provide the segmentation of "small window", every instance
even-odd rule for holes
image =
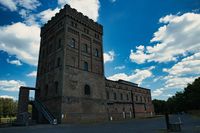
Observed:
[[[138,100],[138,96],[135,96],[136,100],[137,102]]]
[[[71,26],[77,28],[77,23],[76,23],[72,21],[71,22]]]
[[[55,89],[55,92],[57,95],[58,91],[58,82],[57,81],[54,83],[55,87],[54,85]]]
[[[87,44],[84,44],[84,52],[88,53],[88,48]]]
[[[87,71],[88,71],[88,63],[86,62],[84,62],[84,70]]]
[[[140,96],[140,102],[142,102],[142,96]]]
[[[108,100],[109,98],[109,92],[107,90],[106,94]]]
[[[60,58],[57,58],[57,67],[61,66],[60,65]]]
[[[90,95],[91,94],[90,90],[90,86],[89,85],[85,85],[84,87],[84,91],[85,95]]]
[[[115,92],[113,93],[114,97],[114,100],[117,100],[117,97]]]
[[[60,48],[62,44],[62,39],[59,38],[58,43],[58,48]]]
[[[85,28],[84,27],[84,32],[88,34],[89,34],[89,30]]]
[[[129,95],[127,93],[127,100],[129,100]]]
[[[75,45],[76,41],[73,37],[70,41],[69,45],[71,46],[69,47],[75,48]]]
[[[49,95],[48,94],[48,85],[46,85],[45,88],[45,96]]]
[[[98,49],[95,49],[95,56],[98,57],[99,57],[99,53]]]
[[[99,34],[95,33],[95,38],[99,39],[99,37],[100,39]]]
[[[121,92],[120,97],[122,101],[123,99],[123,94]]]

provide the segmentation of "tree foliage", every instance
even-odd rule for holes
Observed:
[[[17,109],[17,101],[12,100],[14,99],[6,98],[0,98],[0,116],[3,117],[13,116],[16,115]]]
[[[199,110],[200,108],[200,77],[196,79],[195,80],[192,84],[188,84],[186,88],[184,88],[184,91],[180,92],[178,92],[173,96],[169,98],[168,99],[167,101],[159,100],[156,99],[152,101],[154,105],[156,115],[157,114],[164,114],[166,112],[171,113],[186,112],[190,110]]]

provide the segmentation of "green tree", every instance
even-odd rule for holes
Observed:
[[[158,114],[164,114],[166,111],[166,101],[162,100],[160,100],[154,99],[152,102],[154,106],[155,113]]]

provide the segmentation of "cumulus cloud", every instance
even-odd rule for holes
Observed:
[[[7,91],[18,91],[20,87],[21,86],[25,86],[26,85],[25,82],[18,80],[0,80],[0,90]]]
[[[1,4],[5,7],[9,9],[11,11],[17,11],[19,6],[19,8],[23,8],[29,10],[33,10],[37,8],[37,7],[41,5],[41,3],[37,0],[0,0],[0,4]]]
[[[51,17],[55,16],[55,14],[59,12],[60,9],[58,8],[54,8],[56,9],[48,9],[41,12],[34,17],[38,18],[39,18],[39,19],[42,23],[46,23],[47,21],[51,19]]]
[[[184,58],[180,61],[172,66],[172,67],[167,69],[165,68],[164,67],[163,71],[169,74],[165,77],[164,76],[165,82],[165,87],[168,88],[175,88],[182,89],[186,87],[188,83],[192,83],[194,80],[195,79],[199,76],[200,72],[200,52],[198,52],[194,54]]]
[[[125,65],[121,65],[123,66],[117,66],[113,69],[118,70],[116,69],[120,70],[125,69]]]
[[[188,85],[186,84],[192,83],[197,77],[198,79],[198,76],[194,77],[196,76],[187,77],[183,77],[173,76],[166,76],[165,79],[166,79],[165,86],[167,88],[171,88],[175,89],[175,88],[179,89],[183,89]]]
[[[142,82],[144,80],[152,76],[153,75],[151,71],[151,70],[155,68],[154,66],[152,67],[150,67],[145,70],[136,69],[132,74],[128,75],[124,73],[121,73],[115,74],[111,76],[107,77],[108,79],[116,81],[120,79],[133,82],[139,84],[139,86]]]
[[[16,11],[17,9],[17,8],[16,4],[14,0],[0,0],[0,4],[1,4],[7,8],[11,11]]]
[[[29,77],[36,77],[37,75],[37,71],[33,71],[30,73],[26,75]]]
[[[18,23],[14,23],[10,25],[4,26],[0,26],[0,50],[6,51],[7,53],[11,55],[15,55],[19,60],[28,64],[36,66],[37,64],[39,50],[40,34],[40,29],[38,25],[33,25],[29,26],[23,23],[19,22]]]
[[[100,3],[99,0],[58,0],[58,4],[61,6],[64,6],[65,4],[69,4],[71,7],[77,9],[80,13],[81,11],[84,15],[88,15],[87,16],[95,21],[97,21],[99,15],[98,11],[100,7]]]
[[[103,54],[104,58],[104,63],[111,62],[113,61],[115,56],[115,52],[113,51],[114,50],[110,51],[106,53]]]
[[[172,67],[172,68],[167,69],[163,69],[163,71],[169,73],[171,75],[181,76],[185,76],[189,74],[190,75],[199,75],[200,73],[200,52],[199,52],[197,53],[196,53],[193,55],[187,57],[183,59],[179,62],[173,66]]]
[[[21,60],[11,60],[7,59],[6,61],[11,64],[18,65],[16,66],[21,66],[23,64],[19,61]]]
[[[190,53],[195,53],[200,50],[200,37],[199,39],[200,33],[200,14],[192,13],[184,13],[186,14],[178,15],[168,15],[160,19],[159,22],[164,24],[163,26],[159,28],[157,32],[154,33],[154,37],[152,38],[150,42],[156,44],[153,46],[148,46],[144,47],[140,46],[141,48],[137,47],[135,53],[132,49],[130,55],[130,57],[131,61],[139,64],[152,61],[157,62],[162,62],[177,61],[178,56],[183,56],[189,52]]]
[[[144,51],[145,51],[145,47],[143,45],[139,45],[141,46],[136,47],[136,51],[135,53],[132,49],[129,57],[130,58],[132,62],[136,62],[137,64],[141,64],[145,62],[146,60],[150,58],[150,55],[145,54]]]
[[[21,7],[22,7],[26,9],[33,10],[37,8],[37,7],[41,5],[41,3],[37,0],[16,0],[17,4]]]
[[[153,91],[152,92],[152,96],[155,97],[159,96],[164,93],[162,92],[166,89],[162,88],[158,88],[160,89],[157,89]]]

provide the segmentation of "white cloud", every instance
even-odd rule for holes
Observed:
[[[0,90],[7,91],[18,91],[20,87],[21,86],[25,86],[26,85],[25,82],[18,80],[0,80]]]
[[[129,57],[130,58],[132,62],[136,62],[137,64],[141,64],[145,62],[146,60],[150,58],[150,56],[144,53],[144,49],[145,51],[144,46],[141,45],[135,48],[138,50],[134,53],[134,52],[132,49]]]
[[[178,56],[183,56],[189,52],[190,53],[195,53],[200,50],[200,14],[192,13],[185,13],[185,14],[178,16],[180,15],[168,15],[160,19],[160,23],[163,23],[164,25],[158,29],[158,31],[154,33],[154,37],[151,39],[151,43],[157,43],[153,46],[148,46],[142,49],[140,49],[136,48],[136,52],[135,53],[132,49],[130,55],[130,60],[139,64],[152,61],[157,62],[162,62],[177,61]]]
[[[115,56],[115,52],[113,51],[114,50],[110,51],[106,53],[103,54],[104,58],[104,63],[111,62],[113,61]]]
[[[11,60],[7,59],[7,62],[11,64],[18,65],[16,66],[21,66],[23,64],[19,61],[21,60]]]
[[[41,5],[41,3],[37,0],[17,0],[18,5],[21,7],[25,8],[26,9],[33,10],[37,8],[37,7]]]
[[[33,71],[30,73],[26,75],[29,77],[36,77],[37,75],[37,71]]]
[[[124,73],[120,73],[116,74],[113,75],[108,77],[108,79],[116,81],[120,79],[133,82],[138,84],[140,85],[143,81],[144,80],[152,76],[153,75],[151,71],[151,70],[155,68],[156,67],[150,67],[145,70],[136,69],[132,74],[128,75]]]
[[[38,17],[42,23],[45,23],[52,18],[55,14],[59,12],[60,9],[58,8],[54,8],[56,9],[48,9],[43,11],[36,15],[37,19]]]
[[[163,78],[166,80],[165,83],[165,87],[168,88],[173,88],[184,89],[187,85],[188,83],[192,83],[194,80],[195,79],[199,76],[200,72],[200,52],[199,52],[184,58],[180,61],[172,66],[171,68],[167,69],[163,69],[163,71],[168,73],[169,74],[165,77]]]
[[[15,97],[6,95],[0,95],[0,98],[4,98],[13,99],[17,99]]]
[[[19,7],[20,8],[23,8],[29,10],[33,10],[37,8],[37,7],[41,5],[41,3],[37,0],[0,0],[0,4],[1,4],[7,8],[11,11],[17,11]]]
[[[153,91],[152,92],[152,96],[155,97],[159,96],[164,93],[162,92],[166,89],[162,88],[158,88],[160,89],[157,89]]]
[[[63,5],[68,4],[73,8],[77,9],[77,11],[81,12],[85,15],[87,15],[87,16],[95,21],[97,21],[99,15],[98,11],[100,7],[100,3],[99,0],[58,0],[58,4],[61,6],[65,6]]]
[[[6,7],[11,11],[16,11],[17,9],[16,2],[15,4],[14,0],[0,0],[0,4],[1,4]]]
[[[199,52],[197,53],[196,53],[193,55],[187,57],[183,59],[172,67],[173,68],[167,69],[163,69],[163,71],[169,73],[170,75],[183,76],[190,74],[188,75],[199,75],[200,73],[200,52]]]
[[[121,65],[123,66],[117,66],[114,68],[115,70],[119,69],[120,70],[125,69],[125,65]]]
[[[37,65],[39,49],[40,39],[40,29],[38,25],[33,25],[29,26],[23,23],[19,22],[18,23],[14,23],[10,25],[4,26],[0,26],[0,50],[2,50],[6,52],[11,55],[15,55],[19,60],[28,64],[36,66]]]

